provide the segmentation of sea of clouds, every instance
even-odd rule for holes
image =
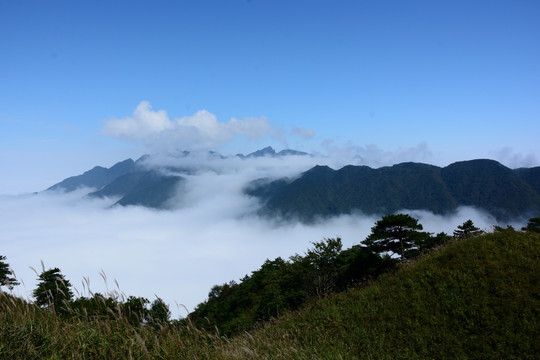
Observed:
[[[240,137],[253,141],[275,140],[286,146],[286,134],[263,117],[249,117],[221,122],[211,113],[201,110],[190,116],[171,119],[164,110],[153,111],[149,102],[142,101],[129,117],[108,119],[104,123],[103,134],[139,144],[149,153],[155,154],[142,163],[149,168],[190,169],[189,175],[182,174],[186,180],[171,202],[172,210],[161,211],[135,206],[126,207],[112,206],[117,199],[93,199],[84,196],[94,189],[81,189],[71,193],[45,192],[23,195],[0,195],[0,255],[4,255],[22,284],[14,289],[15,294],[30,300],[41,270],[58,267],[71,282],[80,296],[89,296],[88,286],[92,292],[115,292],[154,299],[157,295],[170,305],[174,317],[184,316],[206,298],[213,285],[240,279],[260,267],[266,259],[287,258],[297,253],[304,254],[314,243],[330,237],[341,237],[346,248],[363,241],[376,221],[384,214],[369,216],[358,213],[327,219],[308,225],[289,219],[277,221],[256,216],[260,205],[257,199],[246,196],[242,190],[250,181],[261,178],[293,178],[316,165],[327,165],[334,169],[350,164],[377,167],[408,161],[419,161],[445,166],[424,142],[410,148],[385,151],[374,145],[359,146],[352,144],[340,145],[328,139],[321,144],[325,155],[241,159],[237,157],[222,158],[206,151],[229,143]],[[418,210],[406,212],[419,219],[425,231],[451,233],[457,226],[471,218],[479,228],[490,230],[497,222],[487,214],[473,208],[461,208],[452,215],[441,216]],[[313,129],[293,127],[291,134],[304,140],[315,137]],[[507,148],[503,155],[515,162],[524,162]],[[178,149],[192,151],[188,157],[182,156]],[[527,162],[534,162],[536,158],[526,158]],[[518,228],[523,224],[510,224]]]
[[[260,205],[257,199],[244,195],[243,188],[251,180],[264,177],[275,178],[286,176],[292,178],[324,159],[304,156],[294,156],[286,159],[274,158],[250,159],[218,159],[184,158],[180,164],[175,157],[152,157],[146,166],[199,166],[200,171],[187,175],[185,183],[174,200],[176,204],[173,210],[156,210],[135,206],[125,207],[111,206],[117,199],[90,199],[83,196],[93,189],[81,189],[71,193],[45,192],[25,195],[0,197],[0,223],[1,255],[6,256],[18,279],[23,283],[14,290],[15,294],[30,299],[37,282],[37,272],[54,267],[59,267],[81,295],[88,296],[87,281],[92,292],[118,291],[127,295],[142,296],[152,300],[158,295],[169,304],[175,317],[184,316],[207,297],[208,292],[213,285],[240,279],[260,267],[265,260],[302,254],[315,243],[326,238],[340,236],[346,248],[359,243],[370,233],[370,229],[380,217],[357,214],[345,215],[306,225],[294,220],[279,222],[257,216],[256,212]],[[407,211],[419,219],[426,231],[451,233],[457,226],[471,218],[479,228],[490,230],[496,221],[486,213],[470,208],[461,208],[454,214],[443,217],[423,211]],[[328,159],[328,165],[339,166]]]

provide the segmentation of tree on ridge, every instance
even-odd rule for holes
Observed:
[[[6,258],[5,256],[1,255],[0,256],[0,286],[7,286],[9,290],[12,290],[14,286],[19,285],[19,283],[14,276],[13,272],[10,268],[8,263],[5,262]]]
[[[536,232],[540,233],[540,217],[535,217],[529,219],[527,226],[522,228],[522,231],[532,232]]]
[[[484,232],[478,228],[479,227],[474,226],[473,221],[470,219],[466,221],[463,224],[458,226],[456,230],[455,229],[453,233],[454,237],[461,239],[473,236],[481,235]]]
[[[392,214],[381,217],[383,218],[377,221],[374,227],[371,228],[371,233],[363,243],[374,252],[379,253],[389,252],[393,254],[399,254],[402,262],[405,260],[410,250],[414,249],[419,242],[430,236],[428,233],[419,231],[423,230],[423,226],[417,222],[418,220],[406,214]]]
[[[61,273],[60,268],[53,268],[41,273],[38,278],[39,282],[36,289],[32,292],[36,303],[40,307],[52,310],[58,314],[62,314],[67,312],[69,303],[73,300],[73,294],[71,290],[71,283]]]

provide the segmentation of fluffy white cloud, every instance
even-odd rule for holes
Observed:
[[[241,119],[233,118],[226,122],[219,121],[215,115],[205,110],[201,110],[192,115],[170,120],[165,110],[153,111],[148,101],[143,101],[137,107],[131,116],[119,119],[115,118],[108,120],[103,128],[103,134],[129,140],[141,140],[152,148],[159,148],[167,150],[182,149],[212,149],[223,143],[231,141],[237,135],[245,136],[250,140],[268,137],[279,138],[280,131],[273,128],[266,117],[245,117]]]
[[[103,134],[122,138],[137,139],[148,137],[173,127],[173,123],[169,119],[166,111],[162,110],[157,111],[153,111],[149,102],[143,100],[136,108],[130,117],[119,119],[114,118],[107,121],[103,129]]]

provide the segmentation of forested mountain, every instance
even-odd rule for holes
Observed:
[[[256,178],[257,174],[245,180],[244,194],[258,198],[261,203],[260,215],[311,222],[318,218],[358,212],[377,215],[391,213],[405,209],[430,211],[436,214],[450,213],[461,206],[471,206],[487,211],[501,221],[518,217],[525,218],[537,215],[540,211],[540,167],[530,168],[510,169],[493,160],[480,159],[453,163],[443,168],[426,164],[409,162],[374,169],[367,166],[349,165],[335,171],[327,166],[316,166],[294,178]],[[81,175],[68,178],[48,189],[70,191],[83,187],[95,188],[88,196],[116,198],[116,205],[136,205],[163,209],[176,207],[182,199],[182,185],[190,175],[196,186],[198,174],[213,170],[218,182],[220,173],[210,167],[219,164],[218,168],[226,168],[228,158],[214,152],[198,154],[185,151],[178,154],[174,161],[167,165],[157,165],[147,154],[136,161],[129,159],[118,163],[110,168],[96,167]],[[285,158],[289,156],[309,156],[309,154],[289,149],[276,152],[271,146],[246,155],[236,154],[237,160],[257,162],[259,158]]]
[[[364,166],[347,166],[337,170],[324,166],[315,167],[293,180],[282,179],[268,182],[261,179],[251,183],[246,189],[247,194],[260,198],[264,204],[260,213],[268,216],[295,217],[303,221],[312,221],[318,217],[324,217],[360,211],[366,214],[377,214],[392,213],[402,209],[417,209],[428,210],[436,214],[444,214],[452,211],[461,206],[473,206],[487,211],[499,219],[506,219],[540,212],[540,168],[512,170],[493,160],[472,160],[455,163],[443,168],[419,163],[405,163],[374,169]]]
[[[91,188],[96,189],[87,195],[88,197],[111,198],[119,198],[114,205],[138,205],[151,208],[166,209],[175,206],[174,199],[185,179],[182,175],[194,175],[202,171],[208,170],[205,166],[205,161],[219,161],[227,158],[216,152],[197,153],[182,151],[175,155],[176,164],[165,166],[153,164],[153,158],[149,155],[144,155],[136,161],[129,159],[120,162],[109,168],[97,166],[81,175],[70,177],[48,188],[47,191],[61,191],[70,192],[82,188]],[[247,155],[239,154],[235,156],[241,159],[278,158],[293,156],[309,156],[309,154],[295,150],[287,149],[277,152],[270,146]]]
[[[138,171],[121,176],[100,190],[89,194],[90,197],[113,197],[118,196],[122,197],[115,204],[126,206],[127,205],[139,205],[154,208],[168,208],[168,202],[172,200],[177,191],[179,185],[184,181],[183,177],[175,175],[166,175],[157,171],[151,170],[146,171]]]

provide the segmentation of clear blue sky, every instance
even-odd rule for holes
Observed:
[[[234,118],[250,123],[252,116],[268,126],[265,133],[250,139],[236,126],[229,137],[212,140],[217,150],[227,153],[248,152],[267,145],[323,152],[340,147],[361,151],[376,147],[374,154],[402,152],[412,160],[442,164],[474,158],[494,158],[510,166],[540,166],[540,1],[283,1],[279,0],[107,1],[0,1],[0,169],[0,193],[35,191],[97,165],[109,166],[128,157],[137,157],[148,150],[147,134],[105,130],[113,121],[128,120],[143,101],[149,103],[145,117],[164,109],[168,126],[186,115],[199,122],[198,111],[205,110],[223,125]],[[168,132],[182,147],[194,146],[182,126]],[[153,141],[164,141],[165,135],[153,133]]]

